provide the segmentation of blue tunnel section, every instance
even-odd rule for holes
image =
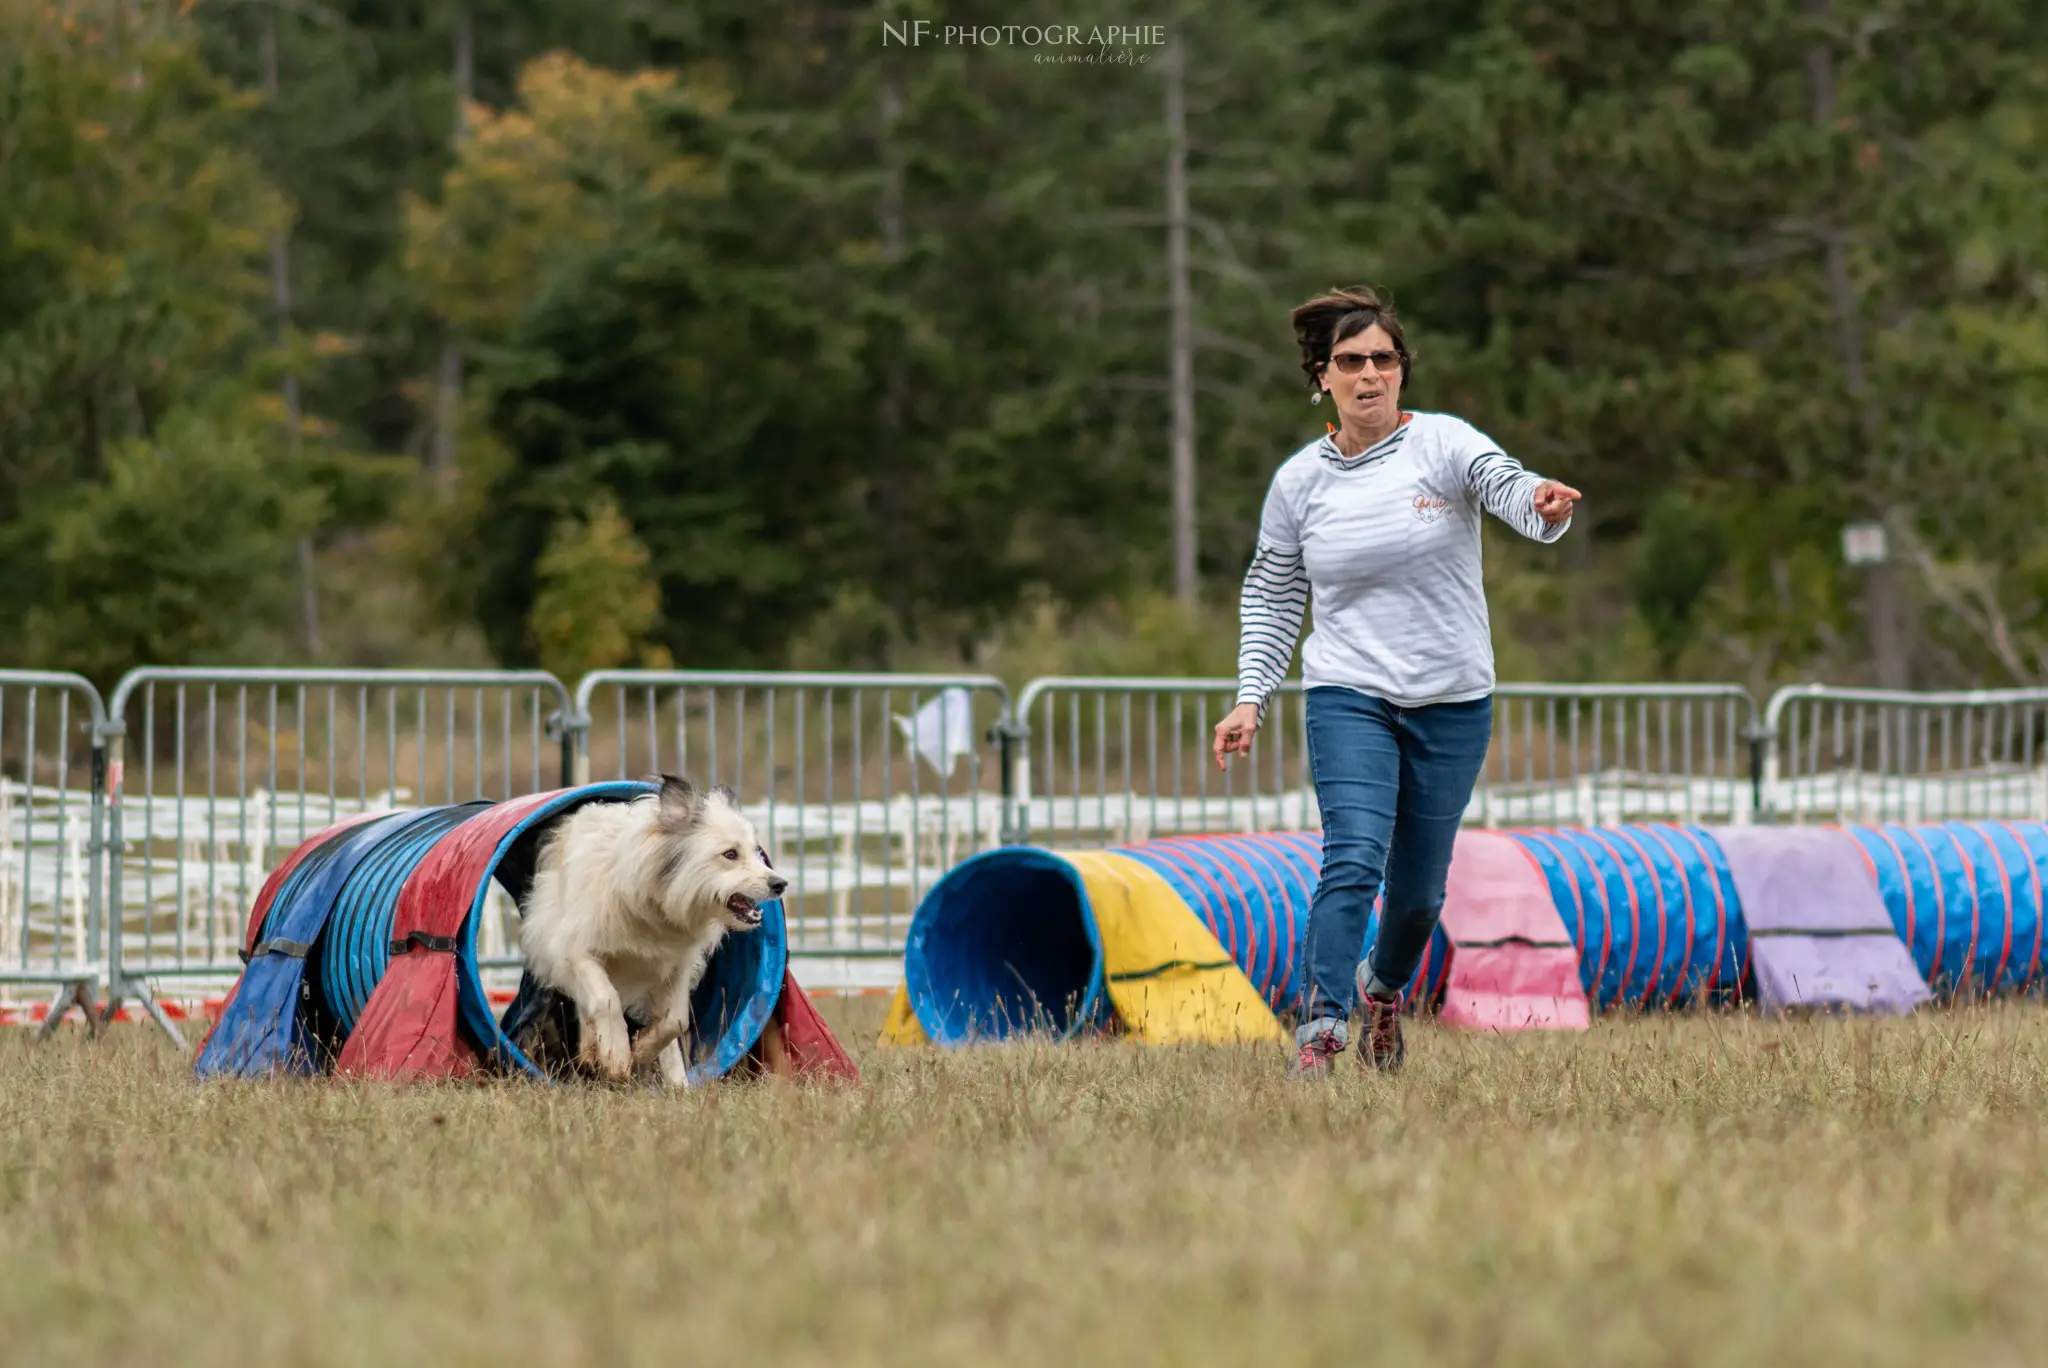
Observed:
[[[1915,825],[1867,825],[1846,827],[1870,865],[1895,930],[1937,997],[1952,999],[2029,990],[2039,984],[2043,962],[2044,889],[2048,889],[2048,826],[2038,822],[1984,822]]]
[[[762,924],[743,935],[728,935],[713,956],[693,995],[691,1015],[695,1035],[716,1041],[708,1055],[691,1061],[690,1076],[693,1085],[722,1077],[739,1065],[763,1034],[783,992],[788,956],[785,912],[780,899],[762,905]]]
[[[1160,874],[1209,929],[1275,1010],[1293,1009],[1308,910],[1317,886],[1320,838],[1306,833],[1288,833],[1182,839],[1160,839],[1122,848],[1121,852]],[[1364,944],[1370,945],[1376,926],[1376,910]]]
[[[1085,886],[1075,868],[1063,858],[1036,847],[1003,847],[972,856],[938,879],[916,908],[906,941],[905,984],[912,1008],[929,1037],[940,1045],[959,1045],[1027,1031],[1044,1031],[1062,1038],[1107,1025],[1110,1017],[1099,932]]]
[[[316,911],[325,908],[325,934],[314,950],[315,977],[322,1005],[334,1020],[336,1048],[347,1039],[388,965],[392,925],[398,897],[406,881],[441,837],[491,804],[478,802],[403,814],[388,827],[380,821],[365,834],[377,838],[351,878],[337,890],[307,890],[307,896],[290,897],[289,905],[311,904]]]
[[[1707,829],[1693,826],[1640,825],[1608,828],[1505,831],[1535,860],[1577,951],[1582,985],[1594,1009],[1682,1006],[1730,1001],[1742,995],[1749,959],[1748,935],[1725,854]]]
[[[256,950],[194,1065],[200,1076],[255,1076],[279,1072],[313,1073],[332,1067],[389,966],[391,933],[401,891],[445,837],[495,803],[481,799],[464,804],[400,812],[316,834],[266,911]],[[780,998],[787,964],[787,936],[782,904],[766,903],[760,928],[723,939],[693,997],[693,1032],[702,1045],[691,1069],[693,1082],[722,1076],[742,1060],[760,1037]],[[592,784],[554,796],[526,815],[502,838],[470,899],[458,944],[458,986],[461,1020],[482,1054],[503,1069],[540,1075],[504,1034],[503,1019],[491,1010],[478,959],[477,932],[493,881],[520,903],[529,891],[540,837],[549,821],[588,801],[626,801],[654,790],[638,781]],[[528,993],[531,977],[522,977],[521,995]]]

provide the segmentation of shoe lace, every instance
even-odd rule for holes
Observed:
[[[1374,1043],[1390,1045],[1399,1032],[1399,1020],[1400,1004],[1398,999],[1391,1001],[1368,999],[1370,1032]]]
[[[1300,1044],[1296,1057],[1305,1062],[1313,1061],[1331,1057],[1339,1052],[1340,1047],[1334,1035],[1326,1034],[1312,1037]]]

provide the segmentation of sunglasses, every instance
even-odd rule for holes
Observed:
[[[1351,351],[1333,353],[1329,361],[1341,374],[1354,375],[1361,373],[1368,361],[1381,373],[1392,373],[1400,367],[1401,356],[1398,352],[1387,350],[1379,350],[1368,353]]]

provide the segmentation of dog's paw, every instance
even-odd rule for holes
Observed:
[[[601,1073],[607,1081],[618,1083],[630,1082],[633,1074],[633,1059],[629,1050],[601,1050],[598,1065]]]
[[[687,1089],[690,1085],[688,1069],[683,1056],[681,1040],[673,1040],[664,1047],[657,1056],[661,1077],[665,1086],[672,1089]]]
[[[628,1042],[627,1031],[623,1019],[607,1020],[601,1018],[585,1027],[580,1054],[581,1062],[592,1074],[614,1082],[629,1082],[633,1071],[633,1054]]]
[[[633,1043],[633,1061],[636,1068],[644,1068],[655,1061],[672,1044],[680,1038],[686,1028],[686,1023],[675,1020],[666,1020],[643,1032]]]

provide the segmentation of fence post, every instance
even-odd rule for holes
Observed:
[[[89,803],[88,894],[89,936],[105,967],[106,983],[91,984],[91,1000],[80,1001],[90,1036],[97,1037],[101,1028],[98,998],[100,988],[110,988],[115,968],[114,934],[104,910],[108,882],[107,803],[110,740],[118,735],[119,723],[113,719],[101,719],[92,724],[91,774]]]
[[[1771,783],[1777,735],[1773,712],[1760,715],[1753,712],[1746,734],[1750,749],[1750,772],[1752,821],[1761,825],[1775,824],[1777,815],[1767,801],[1767,795],[1775,786]]]
[[[1029,839],[1025,815],[1029,799],[1028,723],[1018,716],[1006,705],[1004,713],[991,729],[989,735],[999,746],[1000,792],[1003,811],[1000,838],[1005,845],[1023,844]]]
[[[107,965],[106,1000],[101,1015],[102,1026],[114,1023],[130,987],[123,964],[124,881],[118,868],[123,844],[123,806],[125,734],[125,713],[110,706],[103,728],[104,771],[102,783],[106,834],[100,859],[94,863],[106,867],[106,943]],[[178,1045],[183,1046],[182,1035],[172,1026],[160,1022]],[[115,702],[125,710],[126,693],[117,687]]]
[[[558,737],[560,744],[560,777],[563,788],[579,786],[590,783],[589,731],[591,718],[579,703],[564,711],[558,711],[549,720],[549,727]]]

